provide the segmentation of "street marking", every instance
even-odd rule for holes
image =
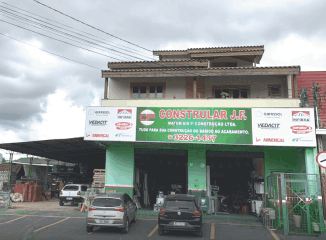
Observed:
[[[246,226],[251,227],[265,227],[262,225],[253,225],[243,224],[239,224],[225,223],[221,223],[217,222],[216,224],[232,225],[234,225]]]
[[[10,221],[2,223],[0,223],[0,225],[12,222],[20,219],[25,217],[27,216],[24,216],[20,217]]]
[[[87,234],[91,234],[96,231],[100,229],[102,227],[97,227],[95,228],[94,228],[92,232],[91,232]]]
[[[22,216],[37,217],[49,217],[60,218],[64,218],[68,216],[47,216],[33,215],[29,215],[13,214],[0,214],[1,217],[1,215],[6,216],[4,215],[13,216]],[[68,217],[71,218],[81,218],[85,219],[86,217],[86,216],[84,217]]]
[[[68,217],[64,219],[49,225],[45,226],[34,231],[35,232],[37,232],[51,226],[55,225],[64,221],[68,220],[70,217]]]
[[[158,225],[155,226],[155,227],[148,236],[149,237],[150,237],[157,231],[158,227]]]
[[[276,234],[268,227],[267,228],[268,230],[275,240],[280,240]]]
[[[215,223],[212,223],[211,226],[210,239],[215,239]]]

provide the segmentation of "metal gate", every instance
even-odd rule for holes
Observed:
[[[268,184],[267,205],[271,206],[275,209],[278,216],[276,216],[276,226],[283,226],[284,232],[285,235],[292,234],[317,235],[324,231],[324,220],[322,208],[322,203],[320,181],[320,176],[317,174],[293,173],[273,173],[268,179]]]

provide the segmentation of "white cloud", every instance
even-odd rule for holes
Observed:
[[[274,43],[265,46],[265,51],[260,66],[286,66],[301,65],[301,71],[326,71],[326,61],[324,56],[326,56],[326,42],[321,39],[317,37],[303,37],[299,35],[295,34],[291,34],[284,38],[279,40]]]

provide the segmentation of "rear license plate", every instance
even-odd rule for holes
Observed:
[[[112,224],[113,222],[113,220],[99,220],[99,223],[102,224]]]
[[[174,222],[174,225],[177,226],[185,226],[185,222]]]
[[[68,200],[72,200],[72,198],[70,197],[65,198]]]

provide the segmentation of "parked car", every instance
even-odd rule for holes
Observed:
[[[92,232],[94,226],[109,227],[113,227],[122,228],[122,232],[126,234],[129,230],[129,223],[136,222],[137,214],[137,208],[136,203],[132,200],[128,194],[110,193],[105,193],[101,194],[97,194],[88,209],[88,212],[86,220],[86,228],[87,232]]]
[[[84,198],[82,198],[82,195],[84,195],[87,189],[87,186],[82,184],[66,184],[60,192],[59,201],[59,205],[63,207],[64,203],[71,202],[73,203],[82,202],[84,201]]]
[[[192,195],[182,194],[177,194],[173,195],[169,195],[167,196],[158,216],[158,231],[159,235],[164,235],[166,231],[171,230],[192,231],[197,233],[197,236],[202,237],[203,235],[203,222],[202,218],[203,212],[201,207],[197,200],[196,196]]]

